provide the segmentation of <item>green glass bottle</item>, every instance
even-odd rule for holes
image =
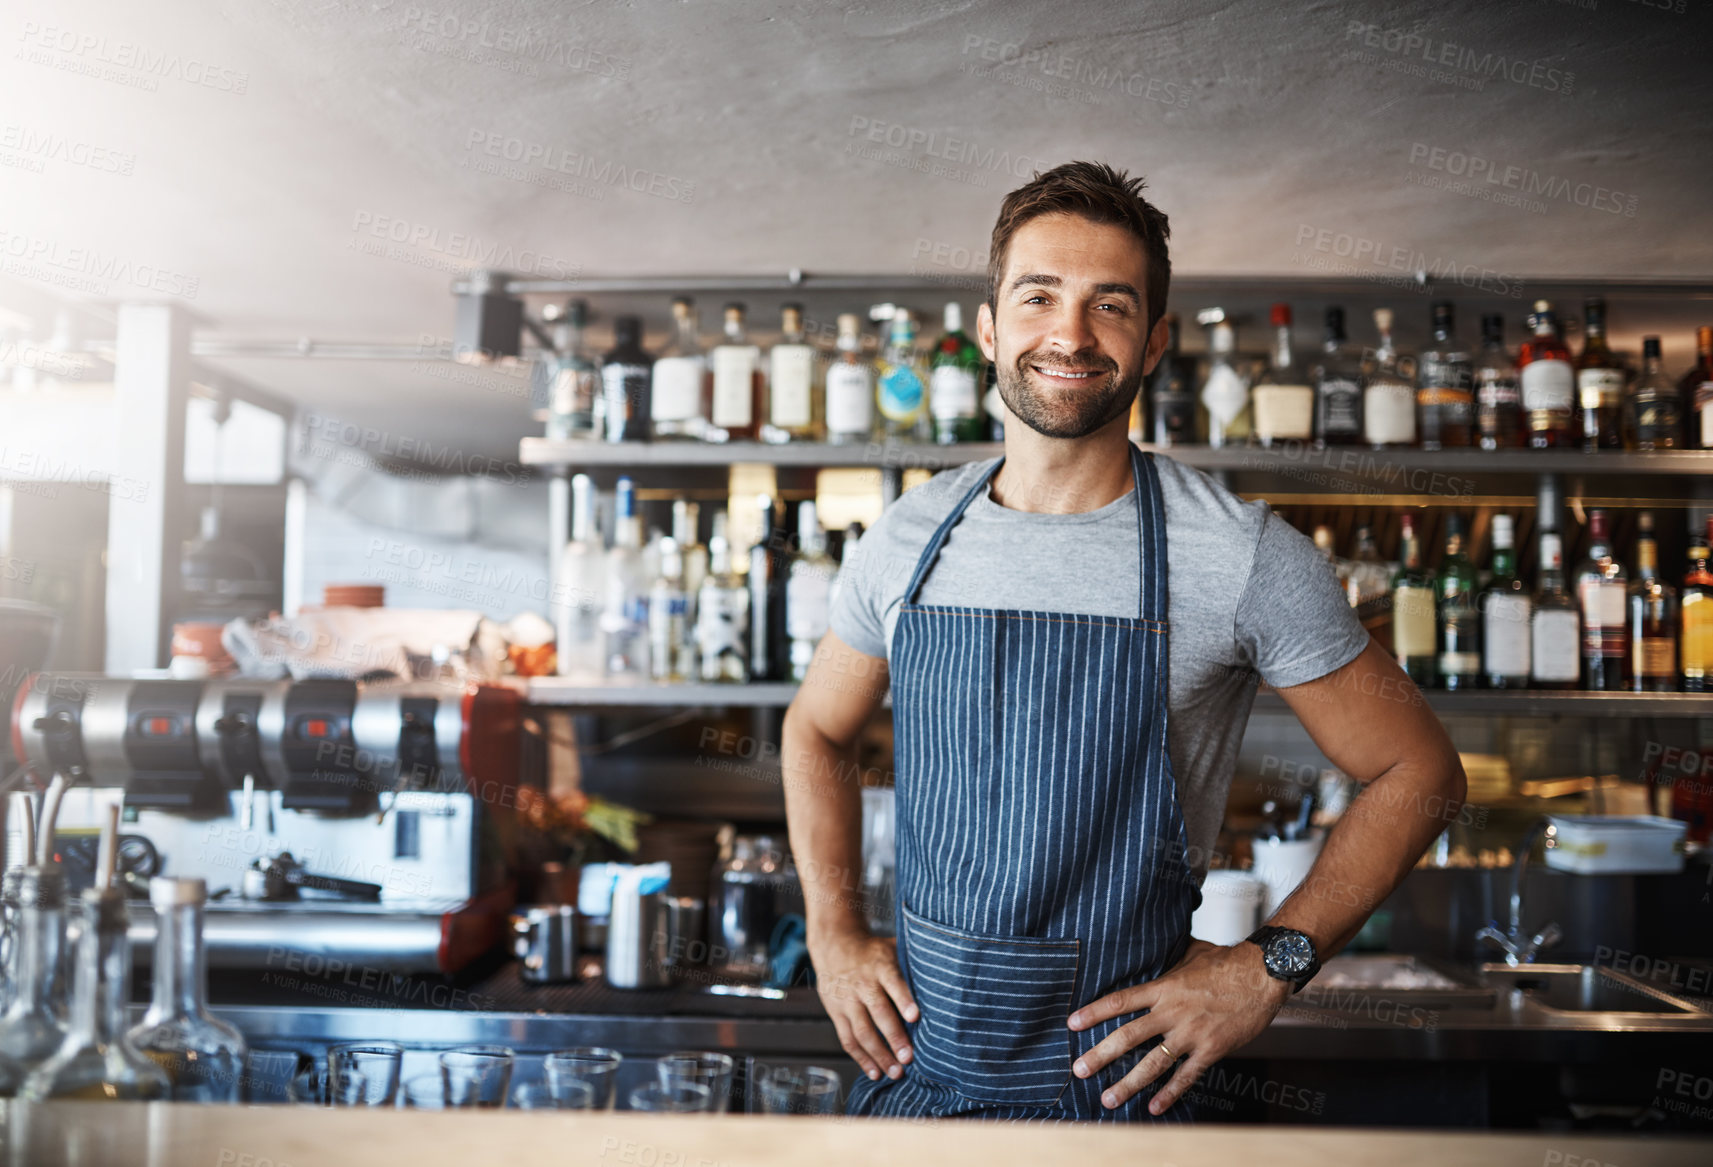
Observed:
[[[1445,551],[1437,581],[1438,607],[1438,670],[1441,684],[1448,690],[1475,689],[1481,675],[1480,618],[1475,602],[1477,577],[1466,551],[1466,531],[1463,516],[1454,514],[1447,517]]]
[[[1424,569],[1420,543],[1413,513],[1401,516],[1402,542],[1399,567],[1393,579],[1392,596],[1392,626],[1394,654],[1401,668],[1422,689],[1434,687],[1437,680],[1437,643],[1435,581]]]
[[[985,440],[987,427],[981,413],[980,400],[984,359],[978,347],[962,329],[961,305],[950,301],[944,308],[944,334],[937,343],[931,363],[929,392],[933,437],[941,445]]]

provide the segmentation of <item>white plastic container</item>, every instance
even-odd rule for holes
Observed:
[[[1631,874],[1675,873],[1684,867],[1686,822],[1662,817],[1574,816],[1548,816],[1552,828],[1545,856],[1549,868],[1584,874],[1626,873]]]
[[[1223,946],[1231,946],[1242,942],[1259,926],[1261,907],[1267,888],[1261,879],[1246,871],[1218,869],[1209,871],[1202,886],[1202,901],[1191,917],[1192,938]]]

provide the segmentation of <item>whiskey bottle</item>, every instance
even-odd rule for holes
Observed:
[[[1445,550],[1437,582],[1438,668],[1440,683],[1448,690],[1468,690],[1476,687],[1482,672],[1482,657],[1480,647],[1480,616],[1476,606],[1476,575],[1465,549],[1466,530],[1463,515],[1448,515]]]
[[[1643,340],[1643,369],[1625,401],[1630,444],[1642,451],[1676,449],[1682,445],[1681,400],[1678,389],[1665,373],[1662,366],[1660,337],[1647,335]]]
[[[651,414],[654,438],[668,440],[703,440],[707,437],[710,383],[709,366],[698,337],[698,318],[693,301],[685,296],[671,301],[676,330],[675,340],[654,364]]]
[[[641,347],[642,325],[640,318],[628,314],[614,319],[615,345],[602,359],[600,395],[597,402],[598,426],[602,439],[608,443],[649,440],[652,414],[652,374],[654,359]]]
[[[854,314],[841,314],[838,318],[836,353],[827,369],[825,391],[825,406],[828,441],[839,445],[868,442],[874,436],[875,390],[872,364],[861,353],[860,319]]]
[[[1456,340],[1454,306],[1450,301],[1439,301],[1431,307],[1433,344],[1422,353],[1418,367],[1417,418],[1421,447],[1432,450],[1450,447],[1464,447],[1471,444],[1474,406],[1472,361],[1468,352]]]
[[[767,414],[765,377],[760,349],[748,340],[745,333],[745,304],[734,302],[724,306],[724,339],[710,354],[712,373],[712,406],[711,423],[716,440],[754,440]]]
[[[1275,341],[1270,364],[1252,390],[1253,432],[1261,444],[1269,447],[1277,440],[1295,440],[1305,442],[1312,439],[1315,393],[1294,362],[1291,339],[1292,313],[1288,304],[1276,303],[1271,307],[1270,320],[1275,332]]]
[[[1163,448],[1192,444],[1196,437],[1196,401],[1193,390],[1195,379],[1195,361],[1182,353],[1180,323],[1176,314],[1167,314],[1168,345],[1152,374],[1148,389],[1152,410],[1152,442]]]
[[[1539,574],[1531,613],[1531,685],[1536,688],[1565,690],[1577,688],[1580,677],[1580,621],[1576,603],[1564,588],[1561,536],[1555,531],[1541,531],[1539,545]]]
[[[1344,445],[1359,443],[1364,435],[1360,357],[1347,341],[1344,308],[1334,306],[1327,309],[1325,315],[1325,337],[1320,358],[1312,370],[1316,396],[1315,438],[1318,445]]]
[[[1661,580],[1658,574],[1658,556],[1652,513],[1644,511],[1639,513],[1636,549],[1637,578],[1630,584],[1628,598],[1628,625],[1631,689],[1644,692],[1675,691],[1678,687],[1676,590]]]
[[[1680,412],[1688,427],[1688,439],[1685,444],[1688,448],[1713,449],[1713,326],[1702,326],[1697,329],[1697,364],[1681,379],[1679,394]]]
[[[1622,422],[1626,373],[1606,343],[1606,306],[1603,298],[1591,297],[1585,301],[1584,329],[1585,338],[1583,351],[1577,361],[1576,383],[1583,448],[1587,450],[1624,448]]]
[[[1626,597],[1627,573],[1612,551],[1608,515],[1604,510],[1595,509],[1588,512],[1589,547],[1587,557],[1579,564],[1574,579],[1582,620],[1582,643],[1583,687],[1588,690],[1614,691],[1626,688],[1624,674],[1628,659]]]
[[[1392,626],[1394,655],[1406,674],[1422,689],[1432,688],[1437,680],[1435,583],[1423,568],[1420,542],[1416,529],[1416,515],[1407,513],[1401,517],[1402,543],[1399,568],[1392,581]]]
[[[1531,448],[1564,448],[1576,445],[1581,438],[1574,408],[1576,402],[1575,379],[1569,351],[1557,335],[1556,319],[1549,301],[1535,301],[1529,320],[1531,334],[1519,349],[1518,359],[1522,404],[1527,419],[1528,443]]]
[[[1501,689],[1525,688],[1529,684],[1531,668],[1531,601],[1525,586],[1517,574],[1514,546],[1514,520],[1510,514],[1495,514],[1492,521],[1492,574],[1478,601],[1482,622],[1483,674],[1488,688]]]
[[[1412,360],[1398,353],[1392,341],[1393,312],[1389,309],[1376,309],[1373,316],[1380,343],[1364,362],[1363,377],[1364,440],[1376,448],[1413,445],[1417,439],[1416,416],[1416,393]]]
[[[983,441],[987,429],[980,402],[984,361],[980,350],[963,330],[960,304],[948,301],[943,310],[944,333],[937,343],[931,363],[929,394],[933,438],[939,444]]]
[[[1713,546],[1713,513],[1707,517],[1707,529],[1695,537],[1688,551],[1691,567],[1684,580],[1681,602],[1681,637],[1680,644],[1682,689],[1692,692],[1713,692],[1713,565],[1708,547]]]
[[[1478,445],[1483,449],[1504,449],[1522,447],[1526,442],[1518,372],[1503,343],[1503,315],[1487,314],[1482,317],[1483,346],[1474,373]]]
[[[801,304],[789,303],[782,306],[782,338],[770,350],[768,358],[768,378],[769,422],[763,435],[767,440],[777,442],[819,440],[823,427],[823,395],[817,391],[818,354],[805,338]]]

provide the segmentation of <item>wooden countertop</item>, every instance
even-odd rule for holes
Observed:
[[[649,1116],[626,1112],[586,1115],[536,1112],[441,1112],[170,1105],[6,1102],[3,1117],[4,1164],[34,1167],[373,1167],[390,1163],[421,1167],[575,1167],[899,1167],[903,1165],[1010,1167],[1074,1164],[1078,1167],[1178,1167],[1251,1164],[1279,1167],[1374,1164],[1398,1167],[1701,1167],[1713,1159],[1713,1140],[1612,1138],[1565,1134],[1483,1134],[1277,1127],[1017,1126],[960,1121],[914,1122],[868,1119],[796,1119],[759,1116]]]

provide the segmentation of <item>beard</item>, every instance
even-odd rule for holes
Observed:
[[[1061,439],[1077,439],[1085,437],[1127,413],[1144,377],[1140,368],[1128,374],[1107,356],[1095,353],[1081,353],[1068,357],[1049,357],[1026,351],[1010,366],[996,365],[998,394],[1013,415],[1041,435]],[[1049,387],[1034,382],[1030,376],[1031,364],[1050,369],[1101,370],[1077,387]]]

